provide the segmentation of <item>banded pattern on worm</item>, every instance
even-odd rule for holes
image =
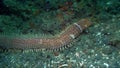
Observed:
[[[53,49],[58,49],[62,47],[66,46],[70,43],[76,38],[80,35],[81,32],[89,26],[91,25],[91,22],[87,19],[81,19],[81,20],[76,23],[75,23],[67,28],[59,35],[55,37],[51,38],[36,38],[26,39],[14,38],[0,37],[0,47],[8,49],[48,49],[53,50],[51,49],[55,50]]]

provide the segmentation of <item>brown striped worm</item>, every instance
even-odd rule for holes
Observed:
[[[7,49],[41,49],[43,50],[46,49],[44,50],[48,49],[52,50],[57,49],[59,49],[65,46],[68,46],[73,40],[79,36],[81,32],[89,26],[91,25],[91,22],[87,19],[82,19],[76,23],[73,24],[68,27],[61,33],[55,37],[49,38],[34,38],[26,39],[28,38],[24,39],[18,38],[14,38],[0,37],[0,47]]]

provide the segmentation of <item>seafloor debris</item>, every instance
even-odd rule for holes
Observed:
[[[112,46],[120,49],[120,40],[112,40],[110,41],[109,41],[108,45],[111,45]]]

